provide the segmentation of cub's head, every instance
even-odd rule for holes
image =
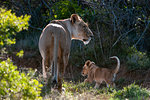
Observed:
[[[84,64],[83,69],[81,73],[83,77],[84,76],[88,75],[88,73],[90,70],[92,64],[96,64],[95,63],[89,60],[88,59],[85,63],[85,66]]]
[[[71,17],[71,22],[73,27],[72,32],[72,39],[75,39],[80,40],[84,42],[84,44],[88,44],[90,42],[91,38],[92,36],[93,38],[93,33],[92,32],[89,28],[87,23],[84,22],[81,18],[82,17],[80,17],[76,14],[72,14]]]

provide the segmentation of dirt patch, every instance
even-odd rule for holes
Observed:
[[[24,55],[23,58],[21,58],[17,57],[15,52],[11,55],[10,55],[15,65],[17,65],[19,69],[20,68],[24,67],[27,68],[31,68],[36,69],[41,72],[41,67],[42,69],[41,64],[42,60],[40,56],[39,52],[35,51],[36,52],[30,51],[24,51]]]

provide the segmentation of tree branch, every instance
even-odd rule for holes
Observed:
[[[31,25],[28,26],[30,27],[37,30],[42,31],[42,28],[38,28]]]
[[[112,47],[113,47],[118,43],[120,39],[124,37],[130,32],[134,30],[136,28],[132,28],[132,29],[121,35],[120,35],[113,45]]]
[[[146,32],[148,28],[150,20],[149,22],[148,20],[148,22],[145,29],[144,30],[142,34],[138,40],[134,45],[135,48],[136,46],[140,41]]]

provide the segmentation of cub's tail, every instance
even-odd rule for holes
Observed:
[[[114,71],[114,75],[115,73],[116,75],[119,70],[120,66],[120,61],[118,57],[117,56],[113,56],[109,58],[111,58],[111,59],[115,58],[117,61],[117,66]]]
[[[114,57],[117,61],[117,66],[114,70],[114,74],[113,81],[115,80],[116,76],[116,75],[118,72],[120,68],[120,61],[118,57],[117,56],[113,56],[109,58],[114,59]]]

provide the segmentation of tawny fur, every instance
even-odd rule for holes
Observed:
[[[82,71],[82,75],[85,76],[87,75],[87,77],[84,81],[84,82],[88,82],[92,83],[94,80],[96,83],[95,88],[98,88],[103,81],[107,84],[107,88],[110,84],[110,86],[115,87],[115,83],[114,83],[117,72],[118,73],[120,66],[120,61],[118,57],[116,56],[111,57],[109,58],[113,58],[117,60],[117,67],[115,69],[101,68],[95,65],[95,63],[89,60],[85,62],[85,64]]]
[[[47,76],[46,71],[47,73],[47,67],[48,69],[51,65],[52,67],[52,73],[53,79],[58,83],[58,87],[61,91],[62,85],[62,80],[68,61],[70,52],[71,40],[74,39],[80,40],[84,42],[86,45],[91,40],[91,36],[93,36],[93,34],[86,23],[76,14],[72,14],[70,18],[62,20],[54,20],[44,28],[40,37],[39,42],[39,50],[41,54],[42,58],[42,63],[43,77],[46,78]]]

